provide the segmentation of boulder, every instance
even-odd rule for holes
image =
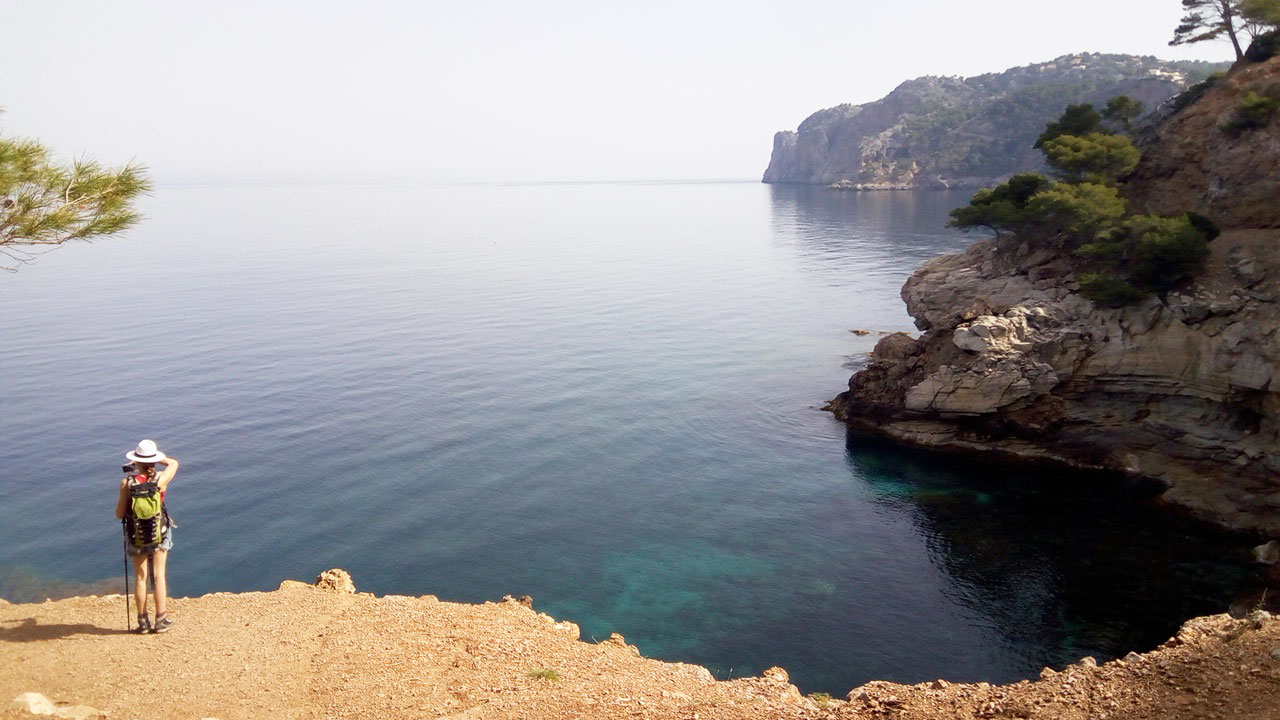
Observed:
[[[320,574],[316,579],[315,586],[318,589],[327,590],[333,592],[354,594],[356,591],[352,578],[345,570],[339,569],[330,569]]]

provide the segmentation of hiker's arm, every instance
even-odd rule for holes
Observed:
[[[160,489],[164,490],[171,481],[179,468],[179,461],[173,457],[169,457],[164,461],[165,469],[159,473],[157,480]]]
[[[128,479],[126,476],[121,482],[118,501],[115,512],[117,519],[123,519],[126,512],[128,501]]]

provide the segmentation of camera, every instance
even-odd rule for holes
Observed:
[[[135,466],[132,464],[126,464],[122,466],[122,473],[126,475],[133,474],[135,470]]]

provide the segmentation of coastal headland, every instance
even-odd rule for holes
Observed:
[[[781,667],[757,677],[718,680],[700,666],[644,658],[618,634],[606,639],[581,638],[578,626],[537,612],[528,598],[478,604],[443,602],[434,597],[378,596],[358,591],[347,573],[331,569],[311,584],[286,580],[276,592],[220,593],[171,601],[179,625],[164,635],[140,636],[126,632],[122,595],[93,596],[26,604],[0,603],[0,682],[5,720],[37,717],[27,708],[31,703],[64,717],[182,718],[626,718],[726,720],[777,718],[1192,718],[1280,718],[1280,617],[1258,610],[1239,618],[1222,615],[1194,619],[1156,650],[1101,664],[1087,658],[1060,671],[1046,669],[1039,679],[1006,685],[956,684],[943,679],[910,686],[877,681],[852,689],[846,698],[801,694]]]
[[[1280,114],[1269,114],[1236,130],[1253,97],[1280,97],[1280,56],[1258,63],[1243,63],[1160,110],[1158,120],[1134,136],[1143,157],[1121,187],[1131,207],[1164,216],[1190,211],[1210,218],[1223,232],[1210,242],[1203,268],[1178,285],[1119,306],[1094,301],[1082,289],[1087,267],[1068,243],[1040,242],[1012,232],[976,242],[962,253],[935,258],[922,265],[903,287],[902,296],[922,335],[899,333],[885,337],[829,408],[854,428],[913,445],[1107,470],[1155,480],[1165,487],[1163,499],[1215,524],[1271,538],[1280,537],[1280,307],[1280,213],[1275,199],[1280,196]]]

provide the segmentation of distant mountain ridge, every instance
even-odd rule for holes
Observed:
[[[771,160],[762,182],[835,185],[845,189],[899,189],[977,187],[1003,180],[1014,173],[1041,169],[1043,156],[1031,147],[1047,122],[1057,118],[1068,104],[1087,102],[1100,106],[1113,96],[1127,95],[1143,102],[1149,112],[1179,92],[1230,65],[1193,61],[1166,62],[1149,56],[1085,53],[969,78],[928,76],[906,81],[882,99],[862,105],[845,104],[813,113],[796,130],[776,133]]]

